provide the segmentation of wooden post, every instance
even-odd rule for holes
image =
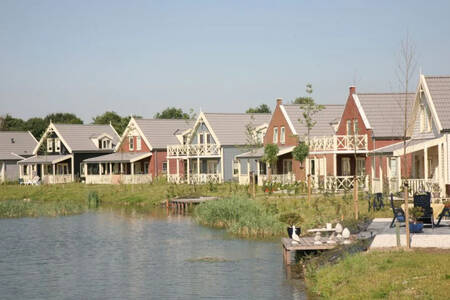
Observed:
[[[132,162],[130,162],[131,168],[131,176],[132,180],[131,180],[134,185],[134,163]]]
[[[359,218],[359,210],[358,193],[358,178],[355,174],[354,181],[354,204],[355,216],[355,220],[358,220]]]
[[[86,163],[85,162],[84,167],[85,182],[86,183],[88,183],[87,179],[88,173],[88,164]]]
[[[187,182],[189,185],[190,181],[190,160],[191,159],[187,158],[187,171],[186,169],[187,175]]]
[[[426,146],[424,149],[424,179],[427,180],[428,178],[429,171],[428,168],[428,149]]]
[[[178,182],[180,177],[179,176],[179,159],[176,159],[176,163],[177,175],[177,179],[176,180],[178,184]]]
[[[308,192],[308,205],[312,204],[311,203],[311,176],[309,173],[307,176]]]

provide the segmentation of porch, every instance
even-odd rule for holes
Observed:
[[[150,152],[144,153],[120,152],[110,154],[83,160],[82,167],[85,183],[90,184],[144,184],[152,182],[152,176],[149,172],[149,158],[152,154]]]
[[[373,183],[373,192],[396,192],[401,191],[405,181],[408,183],[408,190],[410,195],[419,192],[430,192],[437,197],[446,197],[447,167],[447,147],[443,138],[436,139],[415,139],[407,141],[406,147],[407,163],[407,170],[404,170],[403,159],[403,143],[399,143],[378,149],[373,154],[375,158],[372,165]],[[385,168],[382,167],[384,159]],[[380,160],[376,164],[376,158]],[[376,172],[378,168],[378,175]],[[383,170],[385,173],[383,177]]]
[[[168,162],[167,171],[167,181],[173,183],[179,183],[200,184],[212,182],[213,183],[223,183],[223,172],[222,151],[219,145],[215,144],[187,144],[183,145],[169,145],[167,148],[167,158]],[[176,167],[176,173],[171,173],[170,161],[175,161]],[[180,168],[180,164],[182,165],[184,172],[181,172]]]
[[[52,155],[40,156],[38,155],[22,160],[18,162],[19,168],[19,178],[25,181],[31,181],[39,178],[40,182],[46,184],[51,184],[68,183],[74,181],[74,168],[72,155]]]

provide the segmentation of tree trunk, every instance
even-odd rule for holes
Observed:
[[[311,203],[311,176],[309,173],[307,176],[308,193],[308,205],[312,204]]]
[[[359,208],[358,191],[358,178],[355,174],[354,181],[354,206],[355,216],[355,220],[358,220],[359,218]]]

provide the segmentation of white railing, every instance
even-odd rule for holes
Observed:
[[[271,177],[271,181],[274,183],[287,184],[291,184],[295,183],[295,176],[292,172],[291,174],[272,174]],[[268,182],[270,180],[269,179],[268,175],[259,175],[258,178],[258,185],[263,185],[264,182]]]
[[[190,174],[189,179],[189,183],[191,184],[214,183],[221,183],[222,181],[222,175],[217,173],[202,173],[198,174]]]
[[[167,181],[170,183],[183,183],[185,182],[185,178],[184,175],[170,174],[168,174],[167,177]]]
[[[73,182],[71,174],[67,174],[63,175],[44,175],[42,179],[42,182],[46,184],[57,184]]]
[[[149,174],[137,174],[133,175],[127,174],[116,174],[112,175],[87,175],[85,181],[88,184],[121,184],[119,183],[126,184],[144,184],[152,182],[152,176]]]
[[[314,137],[310,138],[310,152],[327,151],[335,151],[358,150],[368,150],[368,140],[367,135],[336,135],[334,136],[328,136]]]
[[[178,144],[180,145],[171,145],[167,146],[167,157],[179,157],[200,156],[220,156],[220,147],[215,144],[188,144],[184,145]]]
[[[432,179],[406,179],[408,186],[409,193],[411,194],[423,192],[432,192],[433,186],[434,184],[438,184],[438,182]],[[401,183],[404,184],[405,180],[404,178]]]
[[[326,182],[324,178],[323,181],[323,187],[328,191],[343,191],[353,189],[354,185],[354,181],[355,177],[353,176],[328,176],[330,177],[326,177]],[[368,188],[368,177],[364,175],[361,175],[356,177],[358,181],[358,189],[367,190]]]

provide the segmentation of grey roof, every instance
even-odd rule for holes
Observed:
[[[113,163],[124,162],[132,162],[151,156],[151,152],[117,152],[109,154],[86,159],[82,162],[89,163],[102,163],[109,162]]]
[[[37,144],[37,142],[30,132],[6,131],[0,131],[0,160],[20,160],[21,158],[17,156],[28,156],[32,155],[33,151]]]
[[[19,161],[18,164],[51,164],[69,159],[71,158],[71,155],[36,155],[38,156],[33,156],[29,158]]]
[[[165,149],[167,145],[176,144],[180,143],[176,136],[178,134],[180,134],[193,126],[193,120],[163,119],[134,119],[143,133],[153,148],[161,149]]]
[[[445,129],[450,129],[450,76],[424,76],[430,93],[439,119],[444,130]]]
[[[328,136],[336,134],[332,125],[336,123],[336,120],[340,120],[341,117],[344,110],[344,105],[336,104],[331,105],[324,105],[324,108],[313,116],[313,120],[317,122],[310,132],[311,136]],[[304,137],[307,133],[307,128],[304,124],[299,121],[299,119],[303,120],[302,110],[298,104],[290,104],[286,105],[283,105],[289,118],[291,121],[299,137]]]
[[[403,136],[404,120],[404,93],[358,93],[357,95],[364,112],[373,131],[373,137],[399,137]],[[407,93],[408,110],[407,111],[408,119],[410,118],[415,96],[415,93]]]
[[[203,113],[211,126],[213,131],[216,135],[221,145],[244,145],[247,143],[246,126],[251,123],[254,128],[269,122],[272,114],[262,114],[254,113],[256,114],[234,113]]]
[[[99,149],[91,139],[96,138],[103,134],[107,134],[113,138],[113,144],[116,145],[120,138],[116,132],[111,125],[97,125],[89,124],[91,125],[77,124],[53,124],[57,130],[61,135],[62,139],[67,142],[68,146],[73,151],[92,151],[105,152],[105,149]]]
[[[403,149],[403,142],[400,142],[393,144],[379,148],[375,149],[377,150],[372,151],[373,155],[383,155],[388,154],[392,155],[394,151],[398,150]],[[406,146],[409,147],[423,143],[434,139],[435,138],[427,138],[425,139],[415,139],[407,140],[406,142]]]
[[[261,158],[264,154],[264,148],[262,147],[260,148],[254,149],[253,151],[249,151],[235,156],[237,158],[244,158],[242,159],[251,158]]]

